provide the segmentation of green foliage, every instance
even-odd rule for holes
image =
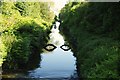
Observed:
[[[24,69],[30,67],[27,65],[33,64],[36,66],[31,66],[30,68],[37,66],[36,64],[37,64],[36,62],[31,64],[29,60],[34,60],[39,58],[39,55],[42,50],[43,46],[47,43],[47,38],[48,34],[47,33],[50,28],[51,25],[54,20],[54,14],[49,10],[48,3],[36,2],[1,2],[2,12],[0,16],[1,17],[2,17],[0,21],[0,66],[2,65],[2,69],[16,69],[14,70],[20,69]],[[34,57],[35,59],[33,59]],[[1,64],[3,63],[3,65]],[[41,13],[42,12],[44,13]]]
[[[120,12],[119,7],[120,9],[119,3],[76,3],[72,3],[72,2],[68,4],[61,10],[60,17],[61,21],[62,19],[62,23],[60,29],[66,37],[66,38],[71,45],[72,49],[75,54],[74,54],[77,58],[77,67],[79,74],[80,72],[79,76],[82,78],[88,79],[91,78],[112,78],[119,79],[120,71],[119,65],[120,63],[120,51],[119,47],[120,43],[120,34],[119,30],[120,24],[119,26],[120,16]]]
[[[0,67],[1,67],[4,60],[3,59],[7,54],[6,47],[3,43],[0,37]]]
[[[19,13],[15,8],[15,6],[13,2],[7,2],[9,3],[3,2],[1,4],[1,11],[3,15],[10,16],[15,15],[19,15]]]
[[[2,41],[6,47],[6,51],[7,55],[6,60],[3,65],[3,70],[4,68],[7,69],[14,69],[23,68],[23,65],[27,64],[28,61],[31,54],[35,53],[37,50],[39,53],[47,41],[47,37],[46,39],[47,34],[45,29],[43,29],[47,26],[42,26],[38,25],[42,23],[36,23],[35,20],[32,20],[23,18],[18,21],[21,21],[16,23],[18,24],[15,24],[11,27],[7,29],[10,30],[3,33],[2,34],[1,39],[2,37]]]
[[[49,7],[50,3],[44,2],[34,2],[36,3],[30,2],[16,2],[15,4],[16,8],[20,13],[22,16],[31,16],[33,18],[41,18],[46,21],[48,22],[52,22],[54,17],[54,14],[50,11]]]

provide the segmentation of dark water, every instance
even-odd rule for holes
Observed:
[[[63,79],[68,80],[74,80],[75,78],[75,80],[79,77],[77,77],[76,64],[75,66],[76,62],[76,58],[74,57],[72,52],[71,51],[71,50],[65,51],[59,47],[65,43],[63,42],[65,42],[63,37],[61,37],[63,36],[59,34],[59,22],[58,24],[56,23],[57,28],[54,28],[54,25],[52,29],[51,28],[52,33],[48,36],[50,36],[50,40],[49,40],[48,44],[52,44],[56,46],[57,48],[55,50],[51,51],[50,52],[43,49],[45,51],[40,55],[42,58],[42,59],[40,63],[39,62],[39,67],[32,70],[30,70],[26,72],[19,72],[21,73],[17,72],[8,74],[4,74],[2,75],[3,77],[12,78],[28,78],[43,79],[56,79],[63,80],[61,79],[65,80]],[[52,48],[50,47],[49,47],[47,48]],[[65,46],[64,48],[66,48]]]

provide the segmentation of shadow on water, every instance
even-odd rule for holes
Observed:
[[[13,69],[14,70],[6,69],[2,69],[2,77],[3,79],[2,80],[9,78],[7,79],[13,78],[25,78],[26,76],[24,75],[27,75],[27,71],[29,70],[33,70],[41,66],[39,65],[41,60],[41,58],[40,53],[37,52],[31,55],[30,56],[28,63],[25,65],[21,65],[21,67],[24,69],[19,69],[15,70]],[[7,62],[3,63],[6,64],[7,64]],[[9,65],[10,65],[10,64],[9,63]],[[22,66],[23,66],[24,67],[22,67]],[[13,79],[11,79],[11,80],[12,80]]]

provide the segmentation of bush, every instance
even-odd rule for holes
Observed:
[[[119,55],[120,51],[119,46],[120,45],[119,32],[120,29],[118,29],[119,25],[119,21],[118,17],[120,17],[119,12],[119,3],[81,3],[72,3],[72,2],[68,4],[61,10],[60,17],[61,21],[62,20],[61,28],[60,29],[62,32],[66,37],[66,39],[70,44],[72,48],[72,50],[77,59],[77,68],[80,78],[86,79],[93,78],[110,78],[119,79],[120,71],[119,65],[120,63]],[[113,21],[118,20],[115,22]]]
[[[40,57],[39,55],[43,47],[47,42],[47,38],[48,34],[47,33],[52,23],[54,16],[53,12],[50,12],[48,5],[48,3],[36,2],[1,2],[0,4],[0,8],[2,12],[1,14],[0,12],[0,17],[2,17],[0,21],[0,42],[0,64],[1,66],[3,62],[3,64],[2,68],[5,69],[12,70],[23,69],[27,69],[28,67],[32,69],[34,67],[39,65],[36,64],[39,64]],[[31,67],[27,65],[30,65],[32,58],[33,59],[34,63],[32,61]],[[44,13],[41,13],[42,12]],[[52,16],[49,16],[50,15]],[[36,60],[37,59],[39,60]]]
[[[41,52],[41,51],[43,47],[47,42],[47,37],[46,39],[47,35],[46,30],[44,30],[44,27],[42,27],[35,22],[34,20],[30,20],[30,19],[28,20],[24,18],[25,19],[20,19],[20,22],[17,23],[19,24],[15,24],[11,27],[13,28],[8,29],[9,31],[2,33],[2,41],[5,45],[6,47],[7,57],[6,55],[6,60],[3,65],[3,69],[17,69],[21,68],[21,69],[28,65],[26,65],[29,61],[30,56],[33,54],[35,54],[36,51]],[[24,64],[24,67],[23,66]]]

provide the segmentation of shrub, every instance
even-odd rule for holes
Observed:
[[[119,25],[119,21],[118,17],[120,17],[119,12],[119,3],[81,3],[71,3],[73,2],[69,3],[62,9],[60,14],[60,18],[62,21],[60,30],[63,33],[70,44],[72,48],[72,50],[77,59],[77,68],[80,78],[86,79],[95,78],[95,79],[98,78],[119,79],[120,71],[119,65],[120,63],[119,55],[120,51],[119,47],[120,43],[120,40],[118,35],[120,29],[118,29]]]

